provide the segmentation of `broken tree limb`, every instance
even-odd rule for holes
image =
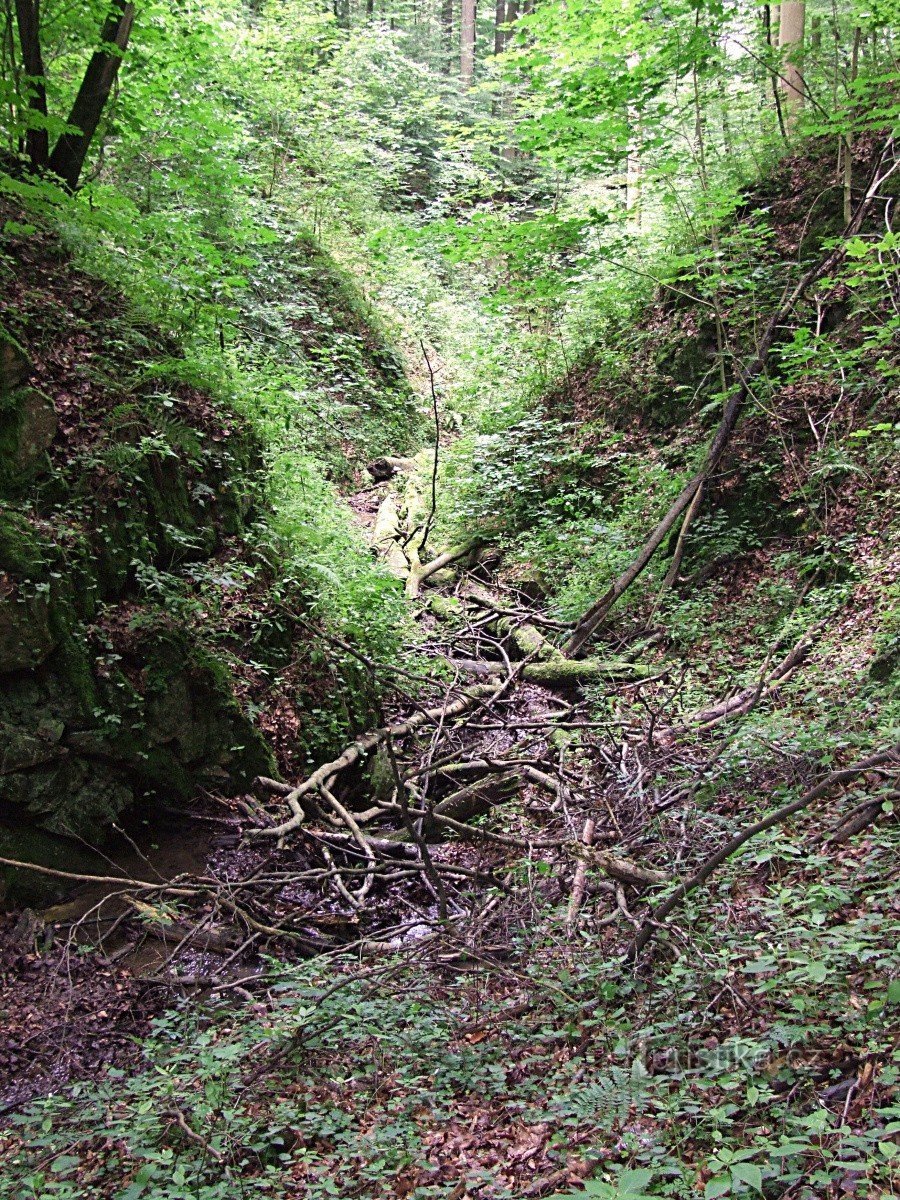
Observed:
[[[578,859],[568,908],[566,921],[567,927],[571,929],[583,901],[586,888],[587,868],[586,857],[582,856]],[[589,848],[593,842],[595,827],[595,821],[589,817],[585,822],[582,833],[582,844],[585,848]]]
[[[603,660],[599,659],[572,660],[559,655],[543,661],[529,663],[522,669],[523,680],[541,684],[547,687],[570,687],[580,684],[597,683],[610,680],[634,680],[644,678],[649,672],[648,668],[620,659]]]
[[[679,904],[692,892],[702,885],[718,868],[754,837],[783,822],[824,796],[835,786],[849,781],[868,770],[888,764],[900,764],[900,742],[870,755],[845,768],[832,772],[807,792],[738,833],[703,863],[693,876],[679,885],[665,901],[647,918],[626,951],[625,960],[635,960],[653,937],[655,932]]]
[[[677,582],[686,547],[687,535],[701,505],[705,488],[702,482],[697,490],[681,524],[672,560],[663,582],[662,593],[670,590]]]
[[[665,873],[644,866],[624,857],[607,852],[593,852],[592,861],[609,876],[617,881],[635,886],[652,886],[667,883],[670,879]]]
[[[507,678],[497,685],[476,685],[454,701],[419,711],[405,720],[370,731],[352,743],[335,759],[322,765],[283,798],[292,815],[286,821],[268,828],[249,831],[248,836],[253,839],[272,836],[280,838],[303,823],[308,815],[302,803],[304,797],[317,792],[335,775],[364,758],[367,754],[388,739],[398,739],[432,721],[443,721],[459,715],[479,702],[499,697],[511,681]]]
[[[419,563],[417,551],[413,553],[409,564],[405,590],[408,597],[414,599],[418,597],[421,583],[438,571],[468,554],[478,545],[478,538],[473,538],[450,548],[440,554],[425,564]]]
[[[728,699],[695,714],[677,732],[685,732],[690,729],[708,730],[729,719],[747,714],[762,700],[790,678],[794,671],[807,657],[817,636],[826,622],[820,621],[801,637],[771,672],[763,674],[756,684],[742,690]]]
[[[566,658],[534,625],[506,616],[498,615],[492,627],[497,634],[509,639],[522,656],[530,659],[522,669],[522,679],[552,688],[563,688],[612,680],[635,680],[644,678],[651,673],[649,669],[624,658],[608,659],[595,658],[580,660]],[[429,598],[429,609],[440,619],[452,620],[464,615],[465,610],[458,599],[436,595]],[[463,593],[481,608],[496,612],[493,598],[487,590],[476,584],[469,584]],[[482,664],[478,669],[479,673],[493,669],[495,664],[490,664],[486,667]],[[496,663],[496,669],[502,670],[501,664]]]
[[[792,289],[786,287],[780,303],[770,318],[761,336],[755,355],[746,365],[737,367],[738,381],[726,402],[720,423],[708,448],[701,468],[685,486],[652,532],[635,558],[610,586],[605,594],[582,615],[565,648],[569,655],[577,655],[606,618],[613,606],[643,572],[679,519],[690,507],[699,489],[703,487],[720,463],[746,401],[751,394],[753,382],[764,372],[780,328],[809,287],[832,270],[844,258],[847,243],[857,234],[867,214],[886,179],[900,166],[900,159],[885,163],[893,153],[894,139],[889,136],[883,148],[865,193],[837,244],[808,269]]]
[[[498,804],[510,799],[518,787],[518,778],[515,772],[509,772],[505,774],[475,781],[462,787],[434,804],[433,815],[449,817],[457,821],[465,821],[474,816],[485,814]]]

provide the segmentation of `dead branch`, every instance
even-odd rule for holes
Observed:
[[[583,901],[586,887],[587,869],[586,857],[582,856],[578,859],[567,914],[566,924],[569,929],[574,925],[575,919]],[[595,827],[595,821],[589,817],[585,822],[582,833],[582,844],[585,848],[589,848],[593,842]]]
[[[821,631],[826,622],[820,621],[803,635],[771,672],[767,674],[765,668],[756,684],[742,690],[732,697],[696,714],[688,720],[679,732],[692,728],[697,728],[703,731],[710,729],[728,719],[748,714],[758,703],[786,681],[807,657],[816,637]]]
[[[478,545],[478,538],[473,538],[449,548],[427,563],[423,564],[419,563],[416,555],[415,561],[409,562],[405,588],[406,596],[413,599],[418,598],[420,587],[423,582],[440,570],[468,554]]]
[[[292,814],[288,820],[269,828],[250,830],[248,836],[255,839],[271,836],[279,838],[301,825],[308,815],[301,802],[304,797],[319,791],[335,775],[361,760],[371,751],[388,739],[400,739],[431,721],[442,721],[459,715],[482,700],[498,698],[511,681],[511,676],[497,685],[478,685],[453,701],[419,711],[403,721],[371,731],[352,743],[335,759],[322,765],[298,786],[283,797]]]
[[[0,865],[33,872],[75,882],[102,884],[113,884],[132,889],[164,892],[171,894],[191,896],[205,890],[204,886],[187,887],[159,881],[148,881],[138,880],[123,876],[109,876],[70,872],[44,866],[38,864],[0,857]]]
[[[799,798],[781,807],[734,836],[718,851],[707,859],[691,877],[677,887],[644,924],[626,951],[626,960],[635,960],[653,937],[655,932],[684,898],[704,883],[717,869],[752,838],[783,822],[827,794],[832,788],[876,767],[889,763],[900,762],[900,742],[849,766],[831,773]]]
[[[592,856],[593,862],[612,878],[634,886],[650,886],[663,884],[669,882],[669,877],[663,873],[641,865],[628,858],[606,852],[595,852]]]

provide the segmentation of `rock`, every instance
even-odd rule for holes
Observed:
[[[30,370],[30,365],[27,358],[15,343],[0,337],[0,396],[13,391],[23,383],[27,377]]]
[[[869,668],[869,677],[877,682],[884,682],[889,681],[900,666],[900,638],[885,648],[872,659]]]
[[[46,462],[45,455],[56,434],[58,422],[55,408],[51,399],[34,389],[21,389],[5,398],[0,415],[0,482],[15,485],[32,478]]]
[[[28,771],[49,762],[59,755],[58,745],[64,728],[61,722],[49,720],[35,730],[27,729],[0,722],[0,770],[4,775],[19,771]]]
[[[400,457],[385,456],[375,459],[367,465],[367,469],[374,482],[380,482],[387,481],[400,472],[407,472],[415,468],[415,463],[413,459]]]
[[[55,647],[56,641],[49,627],[49,606],[46,598],[39,596],[24,599],[17,596],[9,589],[5,595],[0,575],[0,674],[33,668],[45,661]]]

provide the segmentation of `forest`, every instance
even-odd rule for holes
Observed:
[[[900,4],[892,0],[262,0],[0,0],[0,1196],[14,1200],[573,1200],[878,1199],[900,1194]]]

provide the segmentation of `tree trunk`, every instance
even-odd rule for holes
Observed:
[[[519,0],[507,0],[506,11],[506,24],[512,27],[518,19],[519,15]],[[514,35],[514,29],[510,28],[505,32],[504,39],[504,47],[509,44]]]
[[[39,34],[39,15],[38,0],[16,0],[15,7],[19,40],[24,71],[29,78],[29,109],[41,119],[42,128],[29,129],[26,135],[26,148],[32,167],[38,169],[46,166],[49,158],[48,134],[45,123],[48,114],[43,62]]]
[[[628,121],[629,131],[626,152],[626,212],[629,223],[635,228],[640,228],[641,220],[641,194],[642,172],[640,148],[640,114],[638,106],[631,102],[628,107]],[[640,56],[635,52],[628,56],[627,64],[629,72],[633,72],[640,62]]]
[[[441,15],[442,37],[444,58],[443,69],[445,74],[451,74],[454,55],[454,13],[453,0],[442,0],[441,9]]]
[[[476,31],[476,0],[461,0],[460,76],[463,87],[467,89],[471,86],[474,72]]]
[[[804,103],[805,87],[802,71],[802,65],[805,19],[805,0],[784,0],[780,6],[780,48],[787,53],[783,62],[781,84],[788,113],[789,124],[793,122]]]
[[[125,0],[114,0],[114,8],[104,24],[100,38],[103,48],[94,53],[89,63],[67,122],[81,132],[63,134],[59,139],[50,158],[49,168],[61,178],[69,189],[74,191],[77,187],[88,151],[117,76],[121,60],[127,48],[135,15],[134,4]]]
[[[505,0],[496,0],[495,15],[494,42],[494,55],[500,55],[504,49],[505,39],[503,27],[507,18]]]

